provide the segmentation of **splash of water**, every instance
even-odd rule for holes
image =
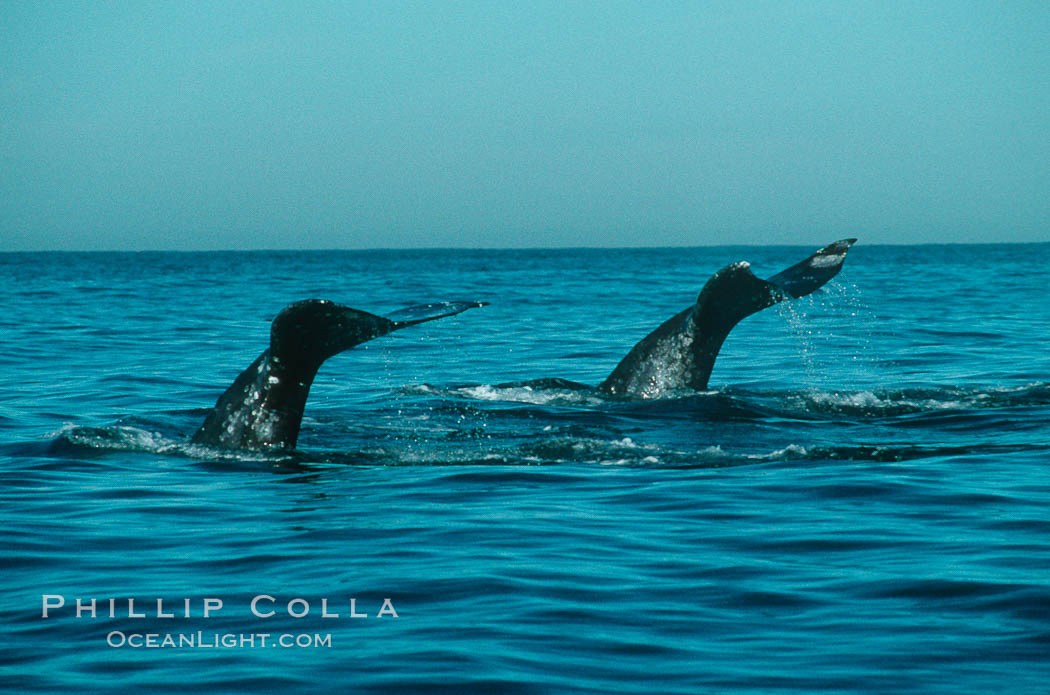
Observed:
[[[843,388],[844,385],[873,380],[878,360],[874,352],[872,338],[877,321],[875,315],[864,302],[859,289],[854,284],[833,283],[826,286],[819,292],[798,300],[776,304],[777,315],[785,321],[795,338],[797,354],[804,371],[806,383],[811,391],[824,391]],[[830,316],[830,321],[819,320]]]

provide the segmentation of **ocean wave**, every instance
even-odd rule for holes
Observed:
[[[402,387],[389,404],[359,403],[349,408],[320,411],[305,419],[306,435],[296,451],[235,451],[192,443],[189,438],[203,411],[182,411],[124,418],[109,426],[66,425],[49,435],[48,456],[86,460],[108,452],[138,453],[183,458],[223,467],[378,466],[521,466],[566,464],[708,468],[796,461],[886,462],[1047,450],[1024,432],[1043,427],[1045,407],[1050,406],[1050,384],[1041,381],[1020,386],[940,386],[844,391],[728,389],[653,400],[629,400],[605,397],[593,389],[577,388],[570,382],[552,381],[550,387],[528,384],[437,387],[427,384]],[[915,431],[935,428],[939,436],[914,439]],[[36,447],[26,455],[40,455]]]
[[[787,392],[770,396],[758,396],[760,400],[773,401],[773,407],[780,410],[785,414],[803,417],[820,416],[843,416],[853,418],[893,418],[926,414],[937,414],[949,411],[981,411],[1011,408],[1043,407],[1050,405],[1050,383],[1033,383],[1015,387],[949,386],[853,391],[811,391]]]
[[[174,439],[157,431],[134,425],[122,424],[101,427],[91,426],[76,426],[70,424],[51,434],[52,440],[49,447],[51,455],[65,456],[72,453],[99,452],[122,452],[137,453],[242,462],[276,462],[287,461],[291,456],[287,453],[226,450],[193,443],[188,440]]]
[[[448,398],[460,398],[488,402],[506,402],[545,406],[596,407],[608,402],[607,398],[594,389],[574,389],[555,387],[541,387],[528,384],[504,385],[477,384],[443,387],[426,384],[403,387],[402,393],[410,395],[421,395]]]
[[[682,468],[714,468],[780,462],[820,462],[824,461],[895,462],[950,457],[1001,455],[1020,452],[1041,453],[1050,451],[1050,445],[977,443],[936,446],[895,442],[832,444],[790,443],[777,448],[740,447],[717,444],[687,448],[637,441],[631,437],[604,438],[553,433],[519,443],[488,441],[466,447],[413,438],[376,445],[368,445],[340,450],[301,449],[290,452],[280,451],[266,452],[232,451],[171,439],[155,431],[127,425],[107,427],[67,427],[60,431],[51,445],[51,454],[60,456],[88,452],[127,452],[182,457],[222,465],[256,465],[304,467],[331,465],[352,466],[522,466],[579,464],[605,466],[644,466]]]
[[[545,387],[526,384],[501,385],[479,384],[444,388],[426,384],[403,388],[403,394],[465,399],[486,403],[517,403],[529,405],[611,411],[641,416],[690,415],[712,420],[775,417],[798,419],[878,419],[969,410],[978,411],[1012,408],[1042,407],[1050,405],[1050,383],[1036,382],[1019,386],[940,386],[861,390],[778,390],[770,391],[735,389],[676,392],[665,398],[646,400],[633,400],[607,396],[592,388]]]

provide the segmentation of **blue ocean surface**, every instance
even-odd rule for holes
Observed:
[[[1050,245],[865,246],[862,238],[833,282],[810,297],[762,311],[735,327],[718,358],[708,391],[641,402],[558,388],[497,387],[506,382],[554,376],[597,385],[652,328],[692,303],[707,277],[728,263],[745,259],[764,278],[806,257],[814,247],[642,249],[0,254],[0,511],[4,533],[0,548],[0,687],[10,692],[316,692],[324,685],[355,693],[1046,693],[1050,670]],[[188,442],[217,397],[267,345],[270,321],[288,302],[321,297],[378,314],[440,300],[483,300],[491,305],[374,340],[326,361],[313,386],[295,454],[225,452]]]

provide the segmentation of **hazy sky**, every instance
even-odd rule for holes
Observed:
[[[599,246],[820,243],[857,235],[867,243],[1050,240],[1050,3],[1045,0],[873,2],[829,0],[682,2],[343,2],[0,2],[0,250]]]

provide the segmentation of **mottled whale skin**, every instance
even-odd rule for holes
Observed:
[[[295,448],[310,387],[321,364],[330,357],[372,339],[412,325],[457,314],[471,308],[484,306],[487,302],[445,302],[408,307],[385,318],[324,300],[311,299],[294,303],[283,309],[272,322],[270,344],[248,368],[243,371],[222,395],[192,439],[194,443],[229,449],[265,450],[271,449],[288,450]]]
[[[849,249],[856,240],[851,238],[837,241],[822,248],[803,261],[765,280],[755,277],[748,262],[733,263],[715,273],[704,285],[695,304],[671,317],[635,345],[606,379],[596,387],[599,392],[616,397],[647,399],[663,397],[681,389],[705,390],[721,346],[734,326],[749,315],[783,301],[808,295],[821,287],[839,272]],[[555,388],[576,390],[591,389],[586,385],[558,378],[499,384],[503,387],[526,386],[543,389]]]
[[[282,310],[272,323],[270,345],[225,391],[192,439],[196,443],[231,449],[266,450],[289,450],[295,447],[310,386],[321,364],[330,357],[364,342],[411,325],[454,315],[487,302],[447,302],[409,307],[385,318],[324,300],[311,299],[295,303]],[[597,389],[608,396],[645,399],[661,397],[682,389],[705,390],[720,348],[733,327],[745,317],[784,300],[806,296],[826,283],[838,273],[855,239],[843,239],[822,248],[807,259],[765,280],[755,277],[747,262],[736,262],[715,273],[703,287],[695,304],[670,318],[635,345]],[[541,379],[500,385],[543,388],[588,389],[592,387],[562,379]]]
[[[635,345],[608,377],[598,386],[598,390],[610,395],[654,399],[676,389],[705,390],[716,359],[724,341],[734,326],[748,316],[782,301],[807,295],[820,288],[839,272],[849,249],[857,239],[844,239],[825,246],[803,261],[765,280],[755,277],[748,262],[736,262],[715,273],[702,288],[695,304],[672,317]]]

